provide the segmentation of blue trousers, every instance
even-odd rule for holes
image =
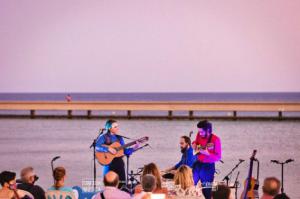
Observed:
[[[202,163],[198,161],[194,163],[193,168],[193,176],[195,185],[197,185],[197,184],[199,181],[200,180],[202,184],[202,190],[203,194],[206,199],[211,199],[212,184],[214,179],[215,168],[215,164],[213,163]]]

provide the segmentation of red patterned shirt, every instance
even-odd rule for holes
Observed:
[[[205,137],[207,138],[202,138],[198,133],[194,142],[192,143],[203,147],[206,146],[209,153],[209,155],[207,155],[199,153],[197,157],[198,161],[205,163],[213,163],[219,161],[221,158],[221,142],[218,136],[217,136],[213,134],[212,135],[210,142],[208,144],[209,138],[209,136]]]

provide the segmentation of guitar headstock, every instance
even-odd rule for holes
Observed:
[[[252,155],[250,159],[253,160],[254,160],[257,152],[256,148],[255,151],[254,149]]]
[[[150,137],[146,136],[141,138],[137,140],[136,141],[136,142],[143,143],[148,141],[150,139],[148,138]]]

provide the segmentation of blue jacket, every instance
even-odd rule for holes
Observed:
[[[182,165],[186,165],[190,167],[191,169],[195,160],[195,156],[193,154],[193,149],[192,147],[188,147],[190,148],[184,152],[186,153],[183,153],[180,161],[175,165],[175,169],[177,169]]]
[[[124,145],[125,143],[123,138],[119,136],[113,134],[109,134],[105,133],[106,134],[103,134],[97,139],[96,144],[96,151],[99,152],[109,152],[108,149],[109,148],[101,145],[105,145],[106,143],[107,135],[110,140],[111,143],[118,142],[120,142],[121,145]],[[130,155],[132,154],[134,150],[131,148],[128,148],[124,149],[124,154],[126,155]],[[111,165],[104,165],[103,168],[103,177],[109,170],[109,166]]]

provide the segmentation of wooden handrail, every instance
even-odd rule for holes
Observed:
[[[75,101],[71,102],[53,101],[0,101],[0,110],[117,110],[125,110],[158,111],[190,111],[188,110],[197,111],[280,111],[284,112],[293,111],[297,112],[300,111],[300,102],[195,102],[173,101],[137,101],[139,102],[131,101],[92,101],[94,102],[86,101]]]

